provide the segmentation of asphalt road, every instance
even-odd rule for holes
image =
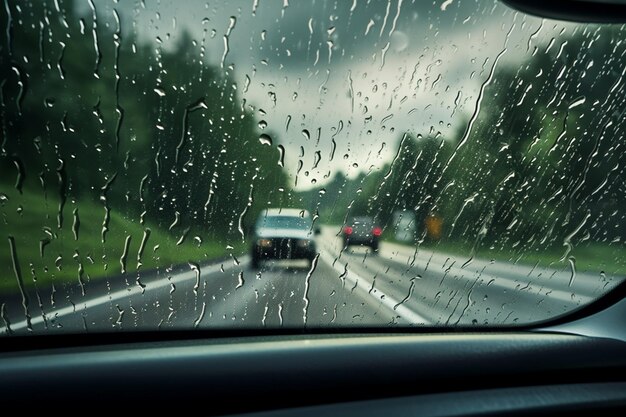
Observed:
[[[118,282],[88,283],[84,296],[76,286],[31,294],[28,306],[29,321],[20,298],[0,299],[4,306],[0,319],[0,333],[67,331],[109,331],[117,329],[216,328],[290,328],[340,326],[359,326],[478,325],[519,324],[541,320],[566,313],[592,300],[618,283],[618,278],[596,274],[573,274],[569,268],[554,270],[456,256],[389,243],[381,243],[379,255],[374,255],[364,248],[344,250],[335,228],[326,227],[317,239],[319,255],[313,269],[304,261],[269,261],[258,270],[251,269],[248,255],[225,262],[200,266],[199,270],[187,265],[176,272],[145,272],[138,276],[128,276]]]

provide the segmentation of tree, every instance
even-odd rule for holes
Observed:
[[[278,164],[278,149],[260,144],[254,115],[242,105],[231,73],[210,66],[203,59],[198,46],[188,33],[182,33],[173,49],[163,49],[140,43],[131,30],[122,38],[118,22],[100,11],[82,16],[73,1],[64,1],[59,12],[50,2],[34,2],[10,8],[12,15],[11,38],[2,37],[3,132],[0,173],[4,182],[17,176],[16,166],[26,175],[23,187],[35,190],[40,187],[38,177],[48,193],[58,194],[61,200],[92,201],[103,205],[103,222],[111,210],[164,229],[171,229],[178,236],[191,226],[224,240],[242,239],[240,231],[269,202],[260,196],[269,196],[275,189],[288,187],[285,173]]]

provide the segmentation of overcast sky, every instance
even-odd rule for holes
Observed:
[[[204,45],[206,61],[227,70],[232,65],[241,100],[254,107],[258,119],[268,122],[265,131],[273,137],[275,146],[281,143],[285,148],[286,168],[295,179],[299,159],[303,161],[297,188],[309,188],[314,178],[320,186],[330,174],[340,170],[351,175],[379,168],[393,157],[403,132],[425,135],[439,133],[446,139],[466,123],[475,108],[478,92],[498,54],[507,48],[497,65],[513,65],[529,57],[535,45],[545,45],[563,30],[572,30],[573,26],[525,16],[493,1],[352,0],[340,1],[300,0],[194,1],[162,2],[146,0],[105,4],[97,13],[106,15],[112,7],[119,11],[125,31],[134,30],[142,41],[155,43],[158,36],[164,48],[173,48],[183,31],[188,31],[197,42],[198,54]],[[332,160],[333,139],[337,145]],[[310,140],[301,132],[310,131]]]

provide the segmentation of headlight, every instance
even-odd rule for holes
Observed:
[[[259,239],[258,242],[257,242],[260,247],[271,247],[272,245],[272,241],[269,239]]]
[[[297,246],[298,245],[300,247],[308,247],[310,245],[310,241],[308,240],[298,240]]]

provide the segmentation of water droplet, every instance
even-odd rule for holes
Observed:
[[[194,294],[197,298],[198,294],[198,290],[200,287],[200,283],[201,273],[199,264],[198,264],[194,262],[188,262],[188,264],[190,268],[195,274],[195,281],[193,289]]]
[[[60,230],[63,225],[63,209],[65,205],[67,197],[66,192],[67,185],[66,184],[67,178],[65,168],[65,163],[63,159],[59,159],[59,166],[56,170],[59,187],[59,202],[57,214],[57,225]]]
[[[399,302],[392,308],[396,311],[398,307],[408,301],[412,295],[414,290],[416,279],[417,278],[412,278],[411,281],[409,289],[407,295]]]
[[[282,328],[283,324],[283,304],[281,303],[279,303],[278,308],[278,312],[279,324]]]
[[[151,234],[151,229],[147,227],[144,231],[141,243],[137,253],[137,267],[139,268],[141,265],[141,259],[146,246],[148,240]]]
[[[175,211],[175,218],[173,222],[170,225],[168,229],[170,231],[179,224],[180,220],[180,213],[179,211]]]
[[[26,175],[25,171],[25,167],[23,163],[20,158],[19,158],[15,156],[13,158],[13,162],[16,168],[17,172],[15,185],[15,189],[21,194],[22,194],[22,189],[23,185]]]
[[[576,277],[576,260],[573,256],[569,256],[568,258],[568,262],[570,267],[570,272],[569,287],[571,287]]]
[[[304,304],[303,309],[303,322],[306,327],[308,316],[308,308],[310,303],[309,296],[309,292],[310,282],[311,278],[317,267],[319,259],[320,253],[316,254],[311,263],[309,270],[305,279],[305,285],[303,297]]]
[[[277,148],[279,152],[279,155],[278,166],[283,167],[284,167],[285,148],[281,145],[277,145]]]
[[[289,126],[292,118],[291,115],[287,115],[286,119],[285,130],[287,132],[288,132]]]
[[[205,315],[206,309],[206,301],[203,301],[202,308],[199,316],[194,322],[194,328],[197,328],[200,324]]]
[[[126,273],[126,262],[128,258],[128,251],[130,247],[131,236],[127,234],[126,239],[124,242],[124,249],[122,252],[122,256],[120,256],[120,265],[122,274]]]
[[[179,239],[177,240],[176,245],[176,246],[180,246],[185,240],[188,235],[189,231],[190,231],[190,227],[187,227],[183,232]]]
[[[29,331],[32,331],[31,316],[29,310],[29,296],[25,290],[24,283],[22,277],[20,265],[18,258],[16,245],[15,240],[13,236],[9,236],[8,238],[10,249],[10,254],[14,273],[21,296],[23,310],[27,323],[27,327]]]
[[[191,104],[187,107],[188,112],[192,112],[201,109],[208,109],[206,102],[204,97],[201,97],[201,98]]]
[[[78,212],[78,208],[73,209],[73,221],[72,230],[74,237],[75,240],[78,240],[79,236],[80,220]]]
[[[237,289],[238,289],[244,286],[245,282],[243,274],[243,271],[240,271],[238,274],[238,282],[236,287],[234,288]]]
[[[583,96],[576,98],[573,102],[572,101],[568,107],[568,109],[572,109],[576,107],[585,103],[586,99],[584,96]]]
[[[224,47],[224,51],[221,59],[220,66],[222,68],[224,68],[225,61],[229,51],[229,37],[236,24],[236,20],[237,21],[235,16],[231,16],[229,20],[229,25],[225,34],[223,38]]]
[[[261,134],[259,137],[259,142],[263,145],[271,146],[273,142],[271,137],[269,135],[265,134]]]

